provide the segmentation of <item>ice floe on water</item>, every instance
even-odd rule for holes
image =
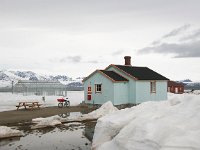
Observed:
[[[195,150],[200,150],[200,95],[183,94],[179,95],[169,94],[169,100],[165,101],[155,102],[151,101],[149,102],[145,102],[135,107],[125,109],[117,111],[114,113],[106,115],[98,120],[95,129],[94,137],[93,138],[92,149],[103,150],[169,150],[176,150],[180,149]]]
[[[52,126],[58,125],[67,122],[72,122],[76,121],[78,122],[80,121],[93,120],[97,119],[107,114],[109,114],[118,111],[118,109],[117,108],[113,106],[112,102],[109,101],[104,104],[98,109],[93,111],[90,113],[82,115],[74,116],[70,116],[66,118],[63,118],[59,116],[53,116],[45,118],[38,118],[32,119],[32,123],[34,123],[36,124],[31,127],[32,129],[41,128]]]
[[[6,126],[0,126],[0,139],[3,138],[13,137],[22,136],[23,134],[21,131],[14,129],[11,128]]]

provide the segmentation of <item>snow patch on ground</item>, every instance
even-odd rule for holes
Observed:
[[[70,126],[82,126],[82,123],[78,122],[74,122],[65,124],[64,125],[69,127]]]
[[[115,107],[113,105],[111,101],[107,101],[109,102],[104,103],[100,108],[87,114],[81,115],[80,120],[86,120],[97,119],[108,114],[118,111],[119,110]]]
[[[49,126],[54,126],[62,123],[75,121],[80,122],[78,121],[92,120],[97,119],[107,114],[109,114],[118,111],[118,109],[117,108],[113,106],[112,102],[109,101],[104,104],[98,109],[93,111],[93,112],[87,114],[76,116],[70,116],[66,118],[64,118],[57,116],[53,116],[45,118],[40,118],[32,119],[32,123],[33,123],[37,124],[31,127],[33,129],[39,128],[43,128]]]
[[[200,95],[200,90],[195,90],[191,93],[198,95]]]
[[[191,94],[200,95],[200,90],[184,90],[185,93]]]
[[[0,126],[0,139],[3,138],[13,137],[22,136],[23,134],[21,131],[14,129],[11,128],[6,126]]]
[[[35,129],[47,127],[53,127],[57,125],[62,124],[60,120],[60,117],[56,116],[51,116],[53,117],[41,118],[32,119],[32,123],[34,123],[37,125],[32,126],[31,129]]]
[[[184,94],[169,94],[169,100],[157,102],[153,101],[145,102],[135,107],[125,109],[117,111],[114,113],[106,115],[98,120],[95,129],[94,137],[93,138],[92,149],[103,150],[109,150],[113,149],[118,150],[158,150],[162,150],[193,149],[195,150],[200,149],[200,141],[199,143],[200,135],[200,95]]]

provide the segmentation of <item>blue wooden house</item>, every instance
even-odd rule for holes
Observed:
[[[84,84],[84,97],[85,103],[96,104],[102,104],[110,100],[114,105],[127,104],[138,104],[147,101],[158,101],[167,99],[167,85],[168,79],[160,74],[152,70],[147,67],[136,67],[131,65],[131,56],[125,56],[125,65],[116,65],[112,64],[108,66],[105,70],[96,70],[83,80]]]

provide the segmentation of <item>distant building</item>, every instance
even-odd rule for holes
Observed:
[[[183,83],[179,83],[174,81],[168,81],[168,92],[179,94],[185,93],[184,92],[184,84]]]
[[[25,95],[66,95],[66,89],[65,85],[62,84],[58,81],[53,81],[39,80],[35,81],[27,80],[19,80],[14,86],[14,92],[17,93],[23,93]]]
[[[85,103],[96,104],[102,104],[110,100],[114,105],[127,104],[136,104],[141,103],[147,101],[158,101],[167,99],[167,83],[168,79],[160,74],[146,67],[136,67],[131,65],[131,56],[125,56],[125,65],[115,65],[111,64],[104,70],[96,70],[83,80],[84,84],[84,97]]]

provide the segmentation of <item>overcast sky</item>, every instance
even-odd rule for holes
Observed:
[[[137,66],[146,66],[173,80],[180,80],[188,78],[200,82],[200,1],[198,0],[105,0],[0,0],[0,70],[4,69],[11,70],[29,70],[43,74],[64,74],[73,77],[86,76],[97,69],[103,69],[110,64],[124,64],[124,56],[128,55],[132,57],[132,65]]]

